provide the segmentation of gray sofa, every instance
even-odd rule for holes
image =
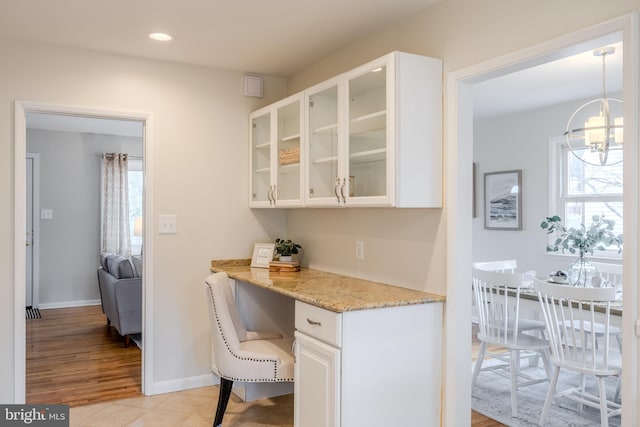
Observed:
[[[97,272],[103,312],[107,317],[107,324],[113,326],[125,340],[125,347],[129,346],[131,334],[141,333],[142,317],[142,279],[129,259],[119,255],[109,254],[102,254],[100,261],[100,267]]]

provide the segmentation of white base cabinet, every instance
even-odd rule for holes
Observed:
[[[296,300],[295,318],[296,322],[294,416],[294,426],[299,427],[339,427],[440,426],[442,346],[442,303],[432,303],[335,313]]]

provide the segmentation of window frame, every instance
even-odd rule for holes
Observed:
[[[549,139],[549,197],[549,216],[557,214],[564,220],[566,215],[566,207],[567,203],[583,203],[596,201],[624,203],[624,190],[618,194],[613,194],[599,195],[595,194],[581,195],[568,195],[569,181],[569,177],[567,173],[569,156],[573,155],[570,150],[564,136],[557,136]],[[594,255],[589,255],[590,259],[606,261],[617,260],[622,261],[622,253],[612,250],[607,251],[594,251]],[[553,255],[575,257],[575,255],[568,252],[564,253],[560,252],[548,252]],[[555,237],[549,236],[548,240],[551,244],[555,239]]]

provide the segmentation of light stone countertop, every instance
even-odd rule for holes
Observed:
[[[230,278],[256,285],[310,304],[335,312],[341,312],[357,310],[439,302],[445,302],[445,296],[346,276],[312,269],[303,268],[298,272],[269,272],[268,268],[250,268],[250,260],[211,260],[211,272],[226,272]]]

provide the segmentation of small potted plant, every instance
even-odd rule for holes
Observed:
[[[292,261],[292,255],[299,253],[299,249],[302,249],[302,246],[298,244],[293,242],[289,239],[288,240],[277,238],[275,241],[275,245],[276,253],[278,254],[281,261]]]

